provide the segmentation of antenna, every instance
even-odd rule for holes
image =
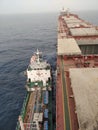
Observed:
[[[41,52],[37,49],[36,53],[35,51],[36,57],[36,59],[39,64],[40,61],[40,57],[42,53],[43,52]]]

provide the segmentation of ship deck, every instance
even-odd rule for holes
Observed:
[[[57,81],[56,98],[56,130],[78,130],[79,128],[79,126],[77,116],[75,102],[73,92],[71,85],[71,83],[69,75],[69,69],[72,68],[97,68],[98,66],[98,56],[93,57],[91,56],[82,56],[78,57],[74,56],[69,57],[65,56],[58,56],[57,59],[57,63],[59,70],[58,68],[57,77]]]
[[[21,114],[19,121],[21,121],[20,120],[24,120],[21,122],[20,122],[21,126],[21,128],[20,127],[19,122],[18,123],[16,129],[16,130],[20,130],[21,129],[23,124],[23,128],[25,130],[29,130],[38,129],[42,130],[46,129],[47,126],[47,129],[52,130],[54,129],[53,123],[53,119],[52,114],[53,114],[52,109],[52,91],[44,90],[39,89],[35,88],[35,91],[34,91],[27,93],[26,99],[24,100],[23,107],[21,113]],[[40,128],[36,127],[38,128],[33,128],[33,127],[38,120],[39,124],[38,124]],[[49,111],[48,112],[48,113],[45,114],[45,110]],[[50,97],[47,97],[47,101],[46,99],[45,95],[46,97],[46,95]],[[48,123],[46,126],[45,123],[46,123],[48,122]],[[49,123],[49,127],[48,125]]]
[[[35,102],[36,96],[36,92],[32,92],[30,95],[29,100],[27,105],[26,112],[24,120],[24,123],[30,123],[33,118],[34,110]],[[32,110],[32,108],[33,108],[33,109]]]

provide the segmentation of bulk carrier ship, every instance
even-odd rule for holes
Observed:
[[[86,21],[78,17],[78,15],[70,13],[68,10],[66,11],[63,10],[60,15],[58,19],[58,30],[57,51],[57,70],[56,91],[56,130],[98,130],[98,27],[93,25]]]
[[[43,61],[42,57],[42,53],[37,50],[37,51],[31,58],[30,63],[26,72],[27,74],[27,85],[26,83],[27,94],[25,99],[23,105],[20,116],[19,117],[17,124],[16,130],[48,130],[53,130],[52,125],[52,81],[51,72],[51,68],[50,64],[45,61]]]

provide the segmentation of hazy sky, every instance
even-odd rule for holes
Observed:
[[[32,13],[47,12],[52,12],[56,11],[59,12],[62,7],[69,8],[71,10],[98,10],[97,7],[98,9],[98,0],[0,0],[0,14],[9,13]]]

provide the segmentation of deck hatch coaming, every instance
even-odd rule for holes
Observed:
[[[92,27],[90,28],[71,28],[70,31],[72,36],[98,36],[98,30],[95,29],[97,28]]]
[[[76,111],[78,119],[80,129],[83,130],[95,130],[94,128],[98,129],[98,123],[97,125],[98,119],[98,68],[74,68],[69,70],[70,72],[71,86],[73,91],[76,107]]]
[[[81,52],[74,38],[65,38],[61,39],[58,39],[57,51],[58,55],[80,55],[81,53]]]

